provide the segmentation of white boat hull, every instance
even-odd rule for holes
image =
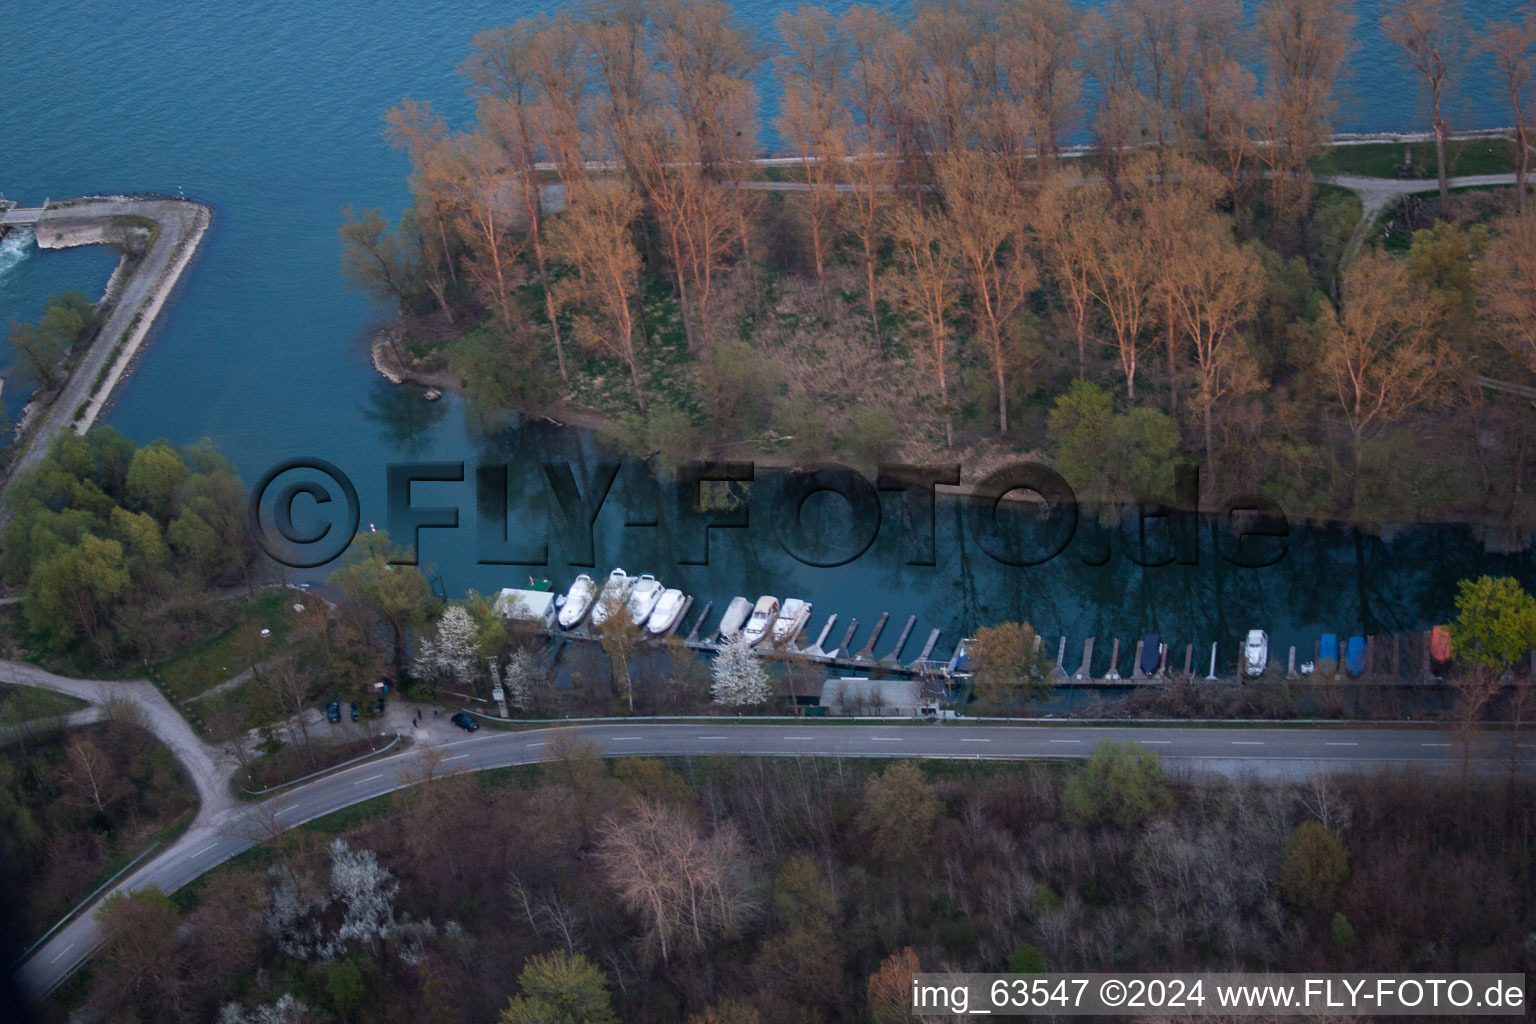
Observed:
[[[772,627],[772,639],[775,644],[786,644],[795,640],[804,628],[811,614],[811,604],[800,599],[792,598],[785,600]]]
[[[558,622],[562,628],[571,629],[579,625],[591,609],[596,592],[596,584],[583,573],[572,585],[565,596],[565,600],[558,614]]]
[[[646,623],[647,631],[654,635],[663,635],[675,625],[686,603],[686,597],[680,590],[668,589],[660,597]]]
[[[763,595],[755,604],[752,614],[742,631],[749,645],[755,645],[763,640],[771,628],[779,613],[779,600],[771,595]]]
[[[597,598],[591,613],[592,624],[599,627],[606,619],[612,606],[616,602],[621,605],[627,600],[632,582],[623,569],[615,569],[610,574]]]
[[[1268,653],[1268,641],[1267,634],[1260,630],[1251,630],[1248,635],[1244,647],[1245,672],[1247,676],[1254,677],[1262,675],[1267,665]]]
[[[752,604],[744,598],[739,596],[732,599],[723,616],[718,631],[722,640],[729,640],[739,633],[752,611]]]
[[[664,590],[663,585],[652,576],[644,575],[637,580],[632,587],[627,600],[627,610],[634,625],[643,626],[655,608]]]

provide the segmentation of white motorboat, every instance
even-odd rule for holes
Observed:
[[[1253,629],[1248,632],[1244,648],[1244,673],[1252,678],[1262,674],[1267,664],[1268,652],[1268,640],[1267,633],[1258,629]]]
[[[631,581],[626,572],[621,568],[615,568],[609,575],[595,602],[591,616],[592,624],[597,627],[602,624],[616,603],[624,603],[628,598]]]
[[[663,585],[651,574],[642,574],[632,583],[627,602],[628,611],[632,621],[637,626],[644,626],[656,605],[664,589]]]
[[[781,607],[779,614],[772,627],[772,641],[776,644],[786,644],[795,640],[804,628],[810,616],[812,607],[810,603],[798,598],[786,598]]]
[[[593,601],[597,593],[597,586],[590,576],[584,573],[579,575],[571,585],[563,599],[558,616],[559,625],[566,629],[572,629],[584,619],[592,607]]]
[[[661,593],[646,623],[647,630],[654,635],[662,635],[671,629],[678,620],[687,601],[686,596],[678,589],[670,588]]]
[[[752,604],[743,597],[737,596],[731,600],[721,620],[718,632],[722,641],[731,639],[741,630],[752,610]]]
[[[755,645],[764,639],[778,615],[780,604],[778,599],[771,595],[764,595],[758,599],[746,624],[743,629],[743,634],[750,645]]]

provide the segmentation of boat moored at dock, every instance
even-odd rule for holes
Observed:
[[[782,605],[777,618],[772,625],[772,642],[776,644],[785,644],[793,642],[805,628],[811,614],[812,606],[809,602],[796,598],[786,598]]]
[[[1323,633],[1319,639],[1315,671],[1317,675],[1331,676],[1336,674],[1339,666],[1339,647],[1337,635],[1333,633]]]
[[[780,604],[778,598],[771,595],[762,595],[754,605],[751,615],[743,628],[743,634],[750,645],[755,645],[764,639],[779,613]]]
[[[1365,669],[1367,646],[1365,638],[1359,635],[1350,637],[1346,645],[1345,660],[1346,671],[1350,677],[1357,677],[1362,675]]]
[[[1244,647],[1244,674],[1250,677],[1256,677],[1262,675],[1268,663],[1268,637],[1265,631],[1258,629],[1252,629],[1248,631]]]
[[[664,587],[652,574],[642,574],[632,583],[627,601],[627,608],[632,621],[637,626],[644,626],[658,603]]]
[[[592,610],[591,621],[594,626],[601,626],[610,613],[627,600],[632,582],[623,568],[615,568],[608,576]]]
[[[597,593],[597,586],[590,576],[584,573],[577,576],[565,596],[558,615],[558,622],[562,628],[571,629],[580,624],[591,609]]]
[[[647,631],[653,635],[664,635],[675,625],[687,604],[687,599],[681,590],[670,588],[662,592],[656,601],[653,609],[645,623]]]
[[[721,640],[729,640],[741,631],[752,611],[752,603],[743,597],[737,596],[730,601],[722,618],[718,630]]]

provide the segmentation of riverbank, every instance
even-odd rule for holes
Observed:
[[[118,245],[126,225],[153,224],[147,249],[129,273],[122,259],[108,283],[102,302],[109,307],[102,328],[76,360],[65,385],[23,417],[12,446],[5,479],[0,482],[0,493],[18,473],[40,462],[59,432],[69,427],[82,434],[100,417],[121,381],[130,373],[154,324],[192,261],[211,222],[210,207],[180,199],[108,196],[83,198],[50,204],[32,227],[40,249],[58,249],[97,244]]]

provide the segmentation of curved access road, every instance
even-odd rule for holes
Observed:
[[[862,723],[858,724],[752,724],[749,719],[681,722],[624,722],[572,727],[605,755],[696,756],[719,754],[777,757],[923,757],[1001,759],[1082,758],[1104,737],[1135,740],[1160,753],[1174,775],[1201,771],[1284,780],[1300,779],[1319,771],[1371,770],[1387,766],[1418,766],[1440,772],[1460,769],[1463,748],[1448,731],[1414,728],[1255,728],[1223,726],[1093,726],[1066,724],[1019,725]],[[153,886],[170,892],[246,849],[305,822],[435,775],[532,763],[548,758],[557,728],[505,732],[487,728],[474,735],[452,738],[436,727],[413,750],[359,765],[302,785],[258,804],[217,810],[123,882],[114,892]],[[98,949],[103,937],[92,915],[84,914],[59,931],[18,969],[22,987],[41,998]],[[1472,751],[1477,769],[1506,770],[1510,749],[1506,734],[1490,733]],[[1536,768],[1536,750],[1526,748],[1521,757],[1522,772]]]

